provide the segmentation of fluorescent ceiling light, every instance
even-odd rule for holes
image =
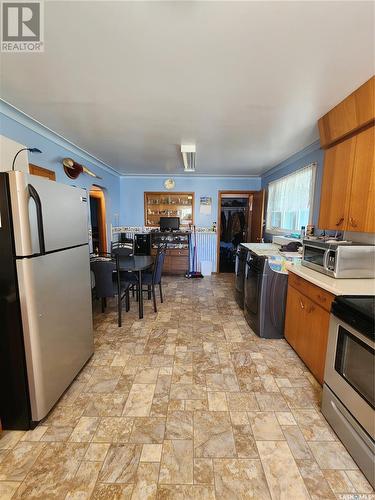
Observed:
[[[196,146],[194,145],[181,145],[181,151],[183,159],[184,169],[185,172],[195,172],[196,158]]]

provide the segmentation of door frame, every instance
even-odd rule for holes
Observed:
[[[103,190],[99,188],[90,189],[89,194],[89,198],[96,198],[98,201],[98,218],[99,240],[99,247],[102,246],[102,250],[100,247],[98,251],[106,252],[108,251],[107,242],[106,217],[106,209],[105,196]],[[95,250],[93,247],[93,251]]]
[[[259,191],[256,190],[218,190],[218,201],[217,234],[216,260],[216,273],[220,273],[219,267],[220,263],[220,245],[221,223],[221,203],[223,196],[234,195],[234,197],[240,194],[244,194],[249,196],[253,195]]]

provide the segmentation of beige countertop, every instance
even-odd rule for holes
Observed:
[[[257,255],[264,256],[278,255],[279,253],[280,245],[275,244],[271,243],[241,243],[241,246],[253,252]]]
[[[286,269],[290,272],[292,272],[323,289],[328,291],[337,296],[342,295],[375,295],[375,279],[336,279],[315,271],[300,264],[286,263]]]

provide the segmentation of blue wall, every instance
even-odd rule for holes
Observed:
[[[198,177],[193,174],[190,176],[180,176],[174,177],[176,184],[175,188],[171,192],[189,191],[195,193],[195,225],[203,227],[208,227],[212,226],[212,222],[217,222],[218,206],[218,191],[223,190],[261,190],[261,177],[247,178],[209,177]],[[166,191],[163,184],[167,176],[154,177],[144,176],[130,176],[121,178],[121,188],[120,192],[121,200],[121,206],[120,221],[121,225],[134,226],[144,226],[144,191]],[[199,213],[199,200],[200,196],[212,196],[212,211],[211,215],[203,215]]]
[[[42,167],[55,171],[56,175],[56,181],[89,189],[95,184],[103,188],[106,199],[106,205],[108,240],[110,242],[110,225],[115,223],[120,213],[120,177],[104,164],[92,157],[40,124],[0,100],[0,134],[29,147],[36,147],[42,150],[42,154],[29,154],[29,161]],[[77,180],[70,180],[64,172],[60,161],[65,157],[71,157],[79,163],[83,164],[102,178],[100,181],[84,174],[80,175]]]
[[[262,188],[267,189],[269,183],[304,167],[313,162],[317,162],[317,167],[315,185],[313,207],[313,213],[312,222],[317,228],[319,213],[321,189],[322,182],[323,166],[324,152],[320,147],[319,140],[308,146],[308,147],[293,155],[262,175]],[[272,239],[272,235],[265,233],[265,239],[269,241]]]

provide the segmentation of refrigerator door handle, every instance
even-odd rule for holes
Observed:
[[[43,255],[45,254],[45,247],[44,232],[43,223],[42,206],[40,198],[35,188],[30,184],[28,184],[28,191],[30,196],[33,200],[35,204],[36,208],[37,221],[38,235],[40,254]]]

